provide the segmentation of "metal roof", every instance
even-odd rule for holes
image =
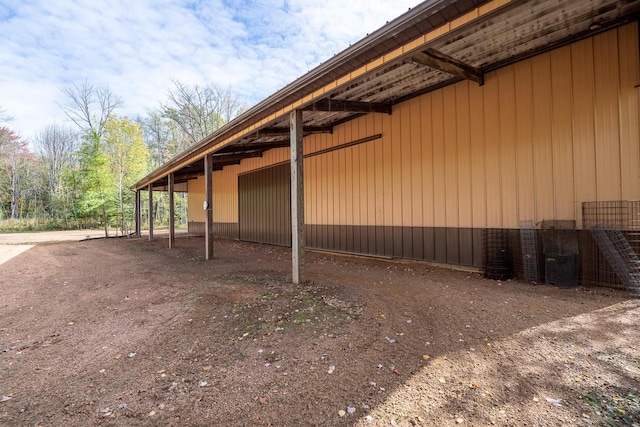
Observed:
[[[430,66],[433,57],[441,57],[481,74],[638,19],[640,15],[640,0],[430,0],[421,4],[317,67],[258,104],[139,181],[134,187],[139,190],[149,184],[164,185],[167,173],[175,172],[177,183],[203,174],[203,159],[206,154],[214,154],[214,169],[237,163],[243,158],[258,156],[267,149],[288,146],[289,113],[286,108],[303,108],[305,132],[330,132],[334,126],[364,114],[365,110],[342,108],[344,104],[377,107],[388,105],[390,109],[399,102],[459,81],[465,77]],[[331,105],[342,106],[334,109]]]

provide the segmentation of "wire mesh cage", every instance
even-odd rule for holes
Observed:
[[[562,286],[574,286],[578,284],[578,266],[579,250],[578,235],[576,229],[576,224],[574,220],[543,220],[541,223],[541,229],[545,270],[545,283]]]
[[[581,247],[583,248],[582,279],[583,284],[600,285],[605,284],[612,287],[628,288],[630,283],[637,282],[635,270],[640,268],[636,261],[640,252],[640,201],[636,200],[630,201],[613,201],[585,202],[582,205],[583,225],[585,231],[581,236]]]
[[[511,248],[509,242],[509,230],[503,229],[483,229],[483,264],[485,277],[494,280],[505,280],[513,278],[514,271],[511,252]]]
[[[588,229],[596,226],[605,229],[611,229],[627,231],[640,230],[640,200],[622,200],[620,201],[611,201],[583,202],[582,206],[583,224],[583,228]]]

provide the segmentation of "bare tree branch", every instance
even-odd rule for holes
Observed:
[[[13,116],[9,115],[6,109],[2,107],[0,107],[0,123],[7,122],[9,122],[13,120]]]
[[[45,169],[50,196],[59,192],[62,173],[72,162],[73,155],[76,149],[77,133],[69,128],[53,124],[48,126],[36,136],[34,143],[35,151],[43,165]]]
[[[191,145],[196,143],[224,125],[239,113],[244,107],[237,96],[228,89],[223,89],[211,84],[204,86],[186,86],[178,81],[173,81],[175,88],[169,89],[166,102],[161,104],[162,116],[175,122],[189,140]]]
[[[104,125],[110,116],[116,109],[122,105],[122,99],[114,94],[108,87],[96,87],[85,80],[81,83],[74,83],[61,89],[66,98],[66,102],[59,105],[70,120],[83,131],[85,137],[94,138],[99,141],[104,133]]]

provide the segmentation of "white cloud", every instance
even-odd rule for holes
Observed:
[[[327,59],[404,12],[418,0],[372,0],[366,1],[316,0],[110,0],[103,2],[88,0],[5,0],[0,5],[0,91],[0,104],[14,119],[10,126],[28,140],[53,121],[65,122],[65,116],[56,104],[62,101],[61,86],[84,80],[98,86],[107,86],[125,101],[120,113],[133,116],[144,114],[146,109],[155,108],[175,79],[187,84],[214,84],[230,87],[253,105]]]

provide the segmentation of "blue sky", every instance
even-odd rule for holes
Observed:
[[[57,104],[63,101],[60,88],[67,84],[85,80],[97,86],[107,86],[123,99],[124,105],[117,113],[133,117],[144,114],[146,109],[156,108],[175,79],[189,85],[213,83],[222,87],[230,87],[252,106],[295,79],[417,4],[419,0],[146,0],[0,0],[0,107],[14,118],[7,125],[26,139],[31,139],[53,122],[63,124],[68,122]]]

